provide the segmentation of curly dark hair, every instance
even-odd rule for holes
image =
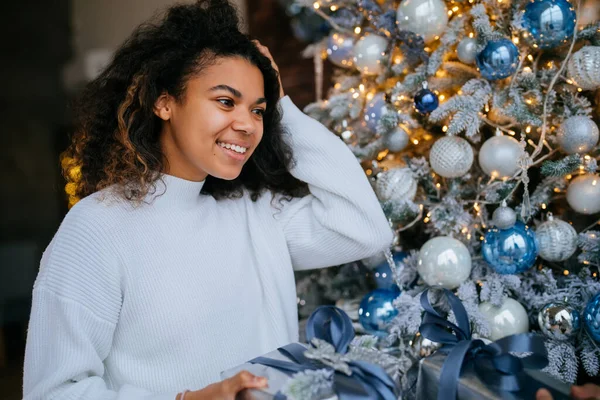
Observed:
[[[238,177],[230,181],[208,176],[201,192],[218,198],[240,197],[245,189],[249,191],[254,202],[264,190],[285,194],[286,198],[306,194],[306,184],[293,177],[289,172],[293,159],[292,150],[284,139],[285,133],[277,106],[280,90],[278,75],[270,60],[261,53],[249,37],[239,31],[237,11],[227,0],[200,0],[193,4],[171,6],[160,21],[144,23],[137,28],[116,53],[113,60],[98,78],[88,84],[75,105],[75,131],[71,145],[63,155],[62,164],[69,194],[76,198],[82,198],[113,184],[127,200],[140,201],[152,190],[166,163],[159,141],[162,122],[153,112],[156,99],[165,92],[180,100],[184,94],[187,80],[222,57],[242,57],[258,68],[264,77],[264,90],[268,105],[263,117],[264,131],[262,140]]]

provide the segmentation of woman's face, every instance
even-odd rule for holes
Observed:
[[[191,181],[202,181],[209,175],[220,179],[231,180],[239,176],[243,167],[258,145],[263,135],[263,114],[266,108],[263,76],[258,68],[241,57],[219,58],[216,63],[188,80],[182,98],[179,102],[169,95],[163,95],[156,102],[155,113],[164,121],[160,139],[162,150],[167,160],[166,173]]]

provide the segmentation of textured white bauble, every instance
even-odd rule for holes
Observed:
[[[416,194],[417,188],[417,183],[414,178],[412,172],[409,168],[395,168],[381,173],[377,176],[376,187],[376,193],[381,201],[396,200],[413,200]]]
[[[524,307],[518,302],[511,298],[506,298],[501,306],[497,307],[489,303],[481,303],[478,310],[484,315],[490,326],[491,333],[489,339],[495,341],[507,336],[515,334],[526,333],[529,331],[529,321],[527,313]]]
[[[484,172],[489,175],[496,178],[505,178],[512,177],[519,169],[518,161],[523,153],[523,149],[517,140],[509,136],[500,135],[489,138],[481,147],[478,159],[481,167]]]
[[[401,127],[397,127],[395,130],[389,133],[385,137],[385,144],[388,149],[393,152],[398,152],[403,150],[408,145],[409,141],[409,136],[407,132]]]
[[[469,277],[471,270],[471,256],[466,246],[458,240],[448,236],[439,236],[431,239],[424,244],[420,250],[417,268],[419,274],[424,281],[430,286],[438,285],[448,289],[453,289],[458,287]]]
[[[436,36],[441,36],[447,27],[448,19],[447,9],[443,0],[403,0],[398,7],[396,17],[399,30],[414,32],[424,38],[425,43],[429,43],[435,40]]]
[[[446,136],[437,140],[432,147],[430,151],[430,162],[431,166],[436,173],[443,177],[450,178],[454,178],[464,176],[470,169],[474,159],[472,147],[465,139],[455,136]]]
[[[600,88],[600,46],[584,46],[571,56],[567,65],[568,69],[569,77],[580,87],[587,90],[592,90]]]
[[[460,61],[466,64],[471,64],[475,62],[477,54],[477,40],[473,38],[465,38],[460,41],[457,47],[457,55]]]
[[[358,70],[364,74],[368,75],[379,74],[382,70],[382,63],[388,44],[387,39],[376,35],[365,35],[355,43],[353,52],[354,56],[354,64]]]
[[[594,149],[598,142],[599,138],[599,129],[595,122],[589,117],[579,115],[567,118],[561,125],[556,136],[558,143],[561,149],[568,154],[586,153]]]
[[[568,203],[572,209],[579,213],[586,214],[592,214],[600,212],[600,176],[593,174],[584,174],[572,180],[568,188],[566,197]]]
[[[567,259],[577,250],[577,240],[578,236],[576,230],[567,222],[550,217],[547,221],[539,225],[536,230],[535,235],[538,242],[538,253],[541,258],[547,261],[559,262]]]

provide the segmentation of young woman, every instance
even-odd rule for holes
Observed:
[[[171,7],[162,22],[140,26],[119,50],[105,72],[88,86],[79,103],[77,129],[64,171],[80,200],[69,212],[43,256],[34,289],[24,368],[24,399],[232,399],[240,389],[265,386],[264,380],[246,373],[218,383],[220,372],[298,339],[296,297],[293,270],[327,267],[374,255],[391,244],[392,233],[361,167],[342,141],[317,122],[304,115],[282,92],[276,67],[266,49],[239,32],[235,9],[224,0],[201,0],[194,4]]]

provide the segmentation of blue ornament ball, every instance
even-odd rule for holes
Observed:
[[[583,315],[583,320],[585,329],[589,335],[596,343],[600,343],[600,293],[598,293],[588,302],[584,310]]]
[[[497,40],[489,40],[482,52],[477,55],[476,60],[477,66],[482,76],[486,79],[492,81],[506,78],[514,74],[517,69],[519,61],[519,51],[515,44],[509,39],[504,38]]]
[[[328,59],[337,66],[348,68],[353,66],[353,59],[354,37],[348,34],[339,32],[334,32],[328,37],[327,46],[327,51]]]
[[[573,33],[575,28],[576,16],[575,10],[570,2],[566,0],[534,0],[526,5],[523,15],[523,26],[528,32],[533,43],[543,49],[549,49],[557,46],[566,43]]]
[[[534,231],[518,220],[513,227],[506,229],[491,228],[486,234],[482,246],[482,254],[487,263],[491,265],[496,272],[502,274],[515,274],[523,272],[529,269],[534,264],[538,254],[537,246]]]
[[[392,290],[399,292],[399,289],[394,279],[392,270],[387,260],[378,265],[374,268],[373,273],[375,281],[377,288],[387,289]],[[404,260],[408,255],[405,251],[393,252],[393,259],[397,268],[402,268]]]
[[[433,111],[438,107],[439,103],[438,97],[435,93],[428,89],[424,88],[417,93],[414,98],[414,103],[415,107],[419,112],[423,114],[427,114]]]
[[[358,311],[359,317],[359,321],[367,333],[378,336],[383,337],[387,336],[386,327],[398,313],[398,310],[394,308],[392,303],[398,296],[400,292],[387,289],[378,288],[369,293],[361,300]]]
[[[385,99],[385,93],[376,93],[371,99],[367,101],[364,112],[364,120],[367,126],[371,131],[375,132],[379,121],[382,115],[386,114],[390,110],[388,105]]]

